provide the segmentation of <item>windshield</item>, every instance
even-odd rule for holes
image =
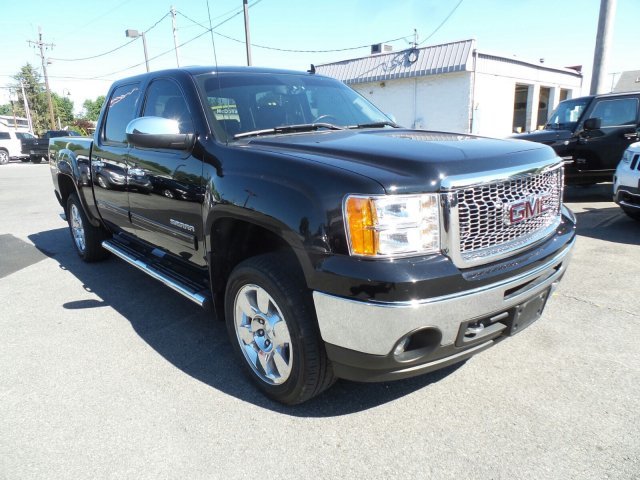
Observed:
[[[339,81],[324,77],[300,74],[244,73],[201,74],[197,79],[202,93],[209,107],[211,123],[216,137],[224,141],[233,139],[234,135],[273,129],[278,127],[317,124],[341,127],[389,122],[389,118],[357,93]],[[292,130],[286,130],[272,133],[285,133]]]
[[[554,111],[545,127],[547,129],[562,129],[573,130],[576,126],[585,108],[591,100],[591,97],[587,97],[563,101],[559,103],[558,107]]]

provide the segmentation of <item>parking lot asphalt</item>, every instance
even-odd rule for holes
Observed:
[[[115,258],[90,266],[79,261],[53,192],[48,165],[11,163],[0,168],[0,479],[161,478],[197,479],[404,478],[465,479],[640,479],[640,223],[627,218],[611,200],[611,184],[567,189],[565,199],[578,218],[578,241],[569,270],[541,319],[520,334],[458,366],[412,379],[380,384],[363,384],[341,381],[320,397],[298,407],[283,407],[264,398],[245,379],[229,345],[224,325],[185,299]]]

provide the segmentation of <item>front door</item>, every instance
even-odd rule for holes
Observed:
[[[203,245],[202,205],[204,196],[202,176],[203,164],[201,160],[193,157],[189,151],[180,151],[169,149],[152,149],[135,147],[130,149],[129,162],[129,205],[132,222],[137,229],[137,235],[144,240],[182,259],[206,267],[206,260]],[[147,89],[142,115],[175,119],[180,123],[180,133],[193,133],[194,129],[192,115],[180,86],[171,79],[161,78],[153,81]]]

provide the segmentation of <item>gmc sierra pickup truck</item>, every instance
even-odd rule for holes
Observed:
[[[118,81],[109,90],[93,139],[77,137],[51,139],[49,159],[56,196],[64,210],[75,248],[83,261],[99,261],[110,252],[202,306],[210,305],[219,319],[224,319],[234,350],[251,380],[269,397],[287,404],[304,402],[330,386],[337,377],[362,381],[384,381],[414,376],[460,362],[518,332],[539,318],[549,297],[566,270],[575,238],[575,217],[562,203],[563,165],[550,147],[534,143],[401,128],[358,94],[337,80],[315,74],[253,68],[196,67],[154,72]]]

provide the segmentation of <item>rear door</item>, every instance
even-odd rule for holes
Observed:
[[[613,171],[619,162],[625,149],[635,141],[633,135],[638,127],[639,101],[638,96],[631,95],[619,97],[594,99],[591,109],[583,118],[598,118],[602,121],[600,129],[581,132],[575,150],[576,165],[581,170],[600,171]]]
[[[108,100],[107,106],[98,129],[91,157],[91,180],[93,184],[96,203],[100,214],[105,222],[118,229],[130,232],[136,231],[130,221],[127,189],[129,188],[127,158],[129,148],[126,140],[125,127],[135,117],[138,110],[140,97],[140,83],[129,83],[115,87]]]
[[[204,191],[202,178],[203,164],[202,160],[193,156],[191,152],[168,149],[155,149],[132,147],[129,153],[129,203],[132,221],[140,238],[182,259],[201,266],[207,266],[203,245],[202,205],[204,197]],[[189,102],[182,88],[175,80],[168,78],[157,78],[151,82],[146,90],[142,116],[154,116],[174,119],[179,122],[181,133],[194,133],[193,113],[188,106],[197,102]]]

